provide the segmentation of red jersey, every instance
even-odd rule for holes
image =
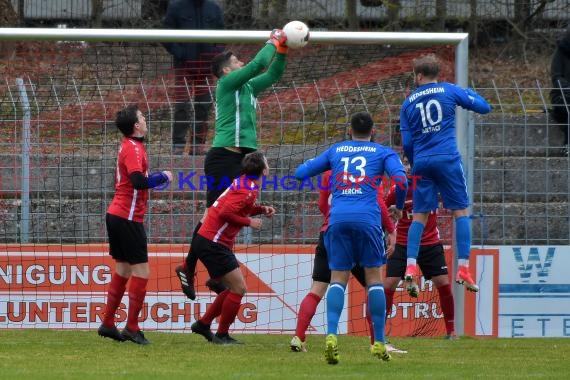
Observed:
[[[407,246],[407,241],[408,231],[413,219],[413,192],[408,190],[406,202],[404,206],[402,218],[396,224],[397,235],[396,242],[397,244]],[[432,211],[429,215],[426,225],[424,229],[420,244],[422,246],[441,244],[439,232],[437,225],[437,215],[435,211]],[[387,194],[385,202],[388,207],[395,204],[396,199],[395,186],[392,186],[388,194]]]
[[[197,233],[203,237],[232,249],[234,245],[236,236],[243,226],[249,226],[250,220],[249,216],[257,215],[263,213],[263,207],[256,205],[256,201],[259,191],[259,186],[253,181],[245,176],[241,176],[233,181],[231,186],[222,193],[209,209],[205,220]]]
[[[329,221],[329,214],[331,201],[330,178],[332,172],[329,170],[324,173],[320,186],[318,204],[319,209],[325,218],[321,228],[321,232],[326,231]],[[394,224],[391,219],[388,212],[381,189],[379,189],[377,198],[381,213],[382,228],[389,233],[394,232],[395,228]]]
[[[139,140],[132,138],[124,137],[120,146],[118,154],[116,173],[115,195],[107,211],[110,214],[136,222],[142,222],[147,209],[148,193],[148,189],[143,189],[139,190],[135,189],[129,177],[134,172],[141,172],[143,175],[148,176],[148,160],[144,144]]]

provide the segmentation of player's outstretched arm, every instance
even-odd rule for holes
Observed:
[[[237,192],[231,195],[227,193],[226,197],[232,197],[231,200],[226,201],[221,207],[219,211],[219,217],[226,222],[240,227],[251,226],[252,218],[245,216],[239,215],[245,207],[249,208],[245,201],[245,195]]]
[[[129,175],[129,179],[133,185],[134,188],[138,190],[155,188],[165,183],[172,183],[172,173],[169,171],[158,172],[151,176],[147,178],[143,173],[139,171],[135,171]]]
[[[296,170],[294,175],[296,179],[301,180],[324,172],[331,169],[330,166],[329,157],[328,159],[330,148],[318,156],[312,159],[308,160],[299,166]]]
[[[253,59],[239,70],[235,70],[224,76],[223,85],[226,90],[234,90],[239,88],[256,76],[269,66],[275,54],[275,46],[272,44],[265,44],[263,48],[259,51]]]
[[[482,114],[486,114],[491,112],[491,107],[485,99],[470,88],[464,90],[466,99],[462,99],[463,104],[459,104],[464,108]]]
[[[286,60],[284,55],[276,55],[266,71],[263,73],[251,79],[248,83],[251,85],[254,96],[256,96],[263,91],[268,88],[272,85],[280,80],[285,70],[286,64]]]
[[[254,96],[256,96],[269,87],[280,80],[285,70],[286,64],[287,48],[282,45],[286,42],[286,37],[284,32],[276,28],[272,33],[270,39],[267,43],[276,46],[277,52],[266,71],[255,77],[250,80],[249,83],[251,85]]]
[[[269,217],[270,217],[274,216],[276,212],[275,208],[271,206],[259,205],[255,205],[250,215],[263,215]]]
[[[270,34],[270,38],[267,42],[267,44],[271,44],[275,46],[276,48],[277,53],[282,54],[287,54],[288,52],[288,48],[286,44],[287,40],[287,37],[284,31],[280,29],[273,29],[271,33]]]

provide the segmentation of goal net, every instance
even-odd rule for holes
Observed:
[[[172,127],[181,103],[189,109],[189,126],[195,125],[195,92],[207,91],[213,94],[214,80],[199,84],[177,81],[171,58],[157,37],[137,41],[92,37],[86,41],[78,41],[77,30],[70,29],[51,41],[33,42],[29,38],[0,40],[0,65],[3,71],[0,86],[0,195],[0,243],[0,328],[38,328],[95,329],[100,324],[105,298],[114,265],[108,253],[104,215],[114,192],[115,164],[120,135],[113,123],[116,110],[135,102],[146,116],[149,132],[145,141],[152,170],[172,170],[176,179],[165,189],[151,192],[145,224],[149,240],[149,260],[152,272],[145,305],[140,317],[142,329],[189,332],[190,323],[199,317],[215,296],[204,285],[208,277],[203,267],[199,265],[196,279],[198,298],[190,302],[182,293],[174,271],[188,251],[192,231],[204,211],[205,190],[199,178],[203,171],[204,154],[188,154],[196,142],[189,138],[183,155],[172,154]],[[401,42],[377,39],[359,43],[334,38],[335,33],[313,32],[314,41],[301,50],[290,51],[286,71],[281,81],[258,97],[258,125],[259,145],[269,158],[271,174],[259,197],[261,202],[275,206],[278,214],[258,232],[245,229],[239,235],[236,253],[246,276],[248,291],[233,329],[238,332],[294,333],[298,306],[310,287],[314,250],[323,218],[316,205],[318,190],[302,188],[291,176],[298,164],[346,137],[351,113],[364,110],[371,113],[376,123],[376,141],[400,151],[399,108],[411,86],[411,59],[426,53],[436,53],[443,62],[442,80],[456,81],[456,38],[414,41],[406,37]],[[388,311],[387,333],[391,335],[442,335],[444,330],[437,294],[430,284],[423,283],[419,299],[409,299],[401,288],[396,293],[393,309]],[[366,334],[362,290],[351,281],[340,327],[341,333]],[[260,48],[264,41],[240,43],[229,32],[226,47],[247,63]],[[323,333],[327,324],[322,301],[308,333]],[[451,226],[444,216],[439,227],[446,244],[450,242]],[[212,110],[206,119],[209,125],[205,148],[210,145],[214,130]],[[117,320],[124,323],[128,298],[124,298]],[[370,33],[353,33],[357,38],[375,36]],[[39,40],[42,31],[30,29]]]

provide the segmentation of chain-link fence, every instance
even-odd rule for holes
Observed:
[[[203,156],[171,156],[170,137],[174,105],[166,96],[175,90],[170,80],[142,80],[137,84],[124,84],[119,80],[112,84],[87,85],[71,78],[65,83],[31,81],[29,77],[18,85],[7,81],[1,86],[0,117],[3,133],[0,158],[2,203],[1,237],[5,243],[21,242],[23,222],[28,224],[26,242],[81,243],[99,242],[105,240],[104,215],[113,192],[115,161],[118,138],[109,110],[125,102],[138,102],[145,112],[151,132],[147,143],[152,169],[170,169],[176,173],[175,180],[167,190],[153,193],[147,221],[151,242],[184,243],[203,211],[203,188],[198,180],[203,167]],[[549,118],[549,103],[533,104],[521,97],[518,104],[509,103],[511,91],[534,92],[544,100],[549,87],[521,88],[515,81],[512,88],[497,87],[477,89],[493,104],[493,114],[475,119],[474,153],[475,167],[474,176],[473,223],[475,244],[534,244],[563,245],[569,243],[570,229],[569,219],[570,163],[562,141],[562,129],[569,126],[556,124]],[[338,81],[333,89],[325,82],[275,87],[260,100],[260,131],[263,148],[270,160],[272,171],[269,185],[261,193],[261,201],[275,205],[279,215],[257,236],[244,234],[241,241],[252,243],[300,243],[315,242],[322,219],[316,204],[316,192],[309,187],[302,189],[290,175],[302,160],[312,157],[344,134],[349,113],[366,108],[379,120],[377,140],[387,144],[398,143],[398,120],[386,110],[397,110],[401,104],[396,99],[406,93],[405,81],[346,84]],[[30,201],[29,220],[22,220],[23,169],[27,166],[29,171]],[[26,120],[31,124],[30,150],[27,165],[23,153],[22,126]],[[449,238],[449,225],[443,224],[442,233]],[[291,93],[302,94],[298,99],[290,98]],[[29,101],[27,108],[23,98],[24,92]]]

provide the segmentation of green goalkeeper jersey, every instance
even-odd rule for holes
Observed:
[[[212,147],[239,147],[249,151],[257,150],[256,112],[257,98],[258,94],[269,87],[280,79],[285,69],[286,59],[284,54],[277,53],[274,44],[266,44],[257,54],[251,62],[241,68],[223,76],[217,82],[215,97],[215,109],[216,113],[215,122],[215,134]],[[262,72],[266,67],[267,71]]]

